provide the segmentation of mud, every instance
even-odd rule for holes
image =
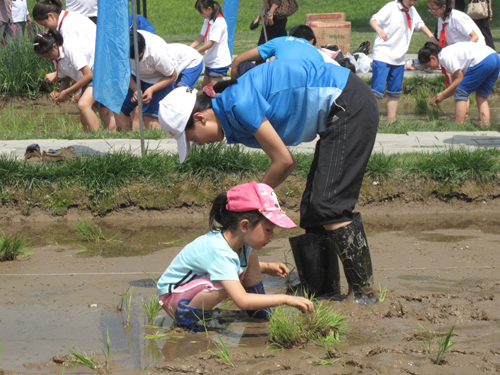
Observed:
[[[98,220],[108,238],[116,235],[112,253],[93,251],[71,227],[81,214],[71,210],[63,220],[38,211],[23,221],[21,217],[0,224],[6,234],[23,234],[31,243],[34,252],[27,259],[0,263],[0,339],[1,345],[0,374],[30,374],[93,373],[88,369],[63,365],[70,359],[70,349],[75,349],[103,365],[108,328],[110,341],[110,373],[117,374],[468,374],[500,373],[500,278],[498,270],[500,259],[500,204],[493,200],[486,203],[451,202],[447,204],[436,201],[421,203],[388,202],[360,207],[370,243],[376,284],[388,289],[386,300],[370,308],[355,306],[351,301],[329,302],[332,308],[348,317],[349,331],[338,344],[325,348],[310,343],[305,346],[276,352],[268,348],[266,324],[233,311],[231,305],[224,305],[219,312],[227,322],[206,334],[192,334],[170,330],[168,336],[154,339],[144,339],[158,330],[145,327],[146,319],[141,304],[156,292],[152,278],[158,278],[183,245],[206,230],[206,209],[173,210],[166,213],[140,210],[120,211]],[[457,343],[444,354],[444,361],[439,365],[433,363],[418,341],[426,328],[434,333],[445,333],[452,324],[457,324],[450,341]],[[300,233],[300,229],[276,231],[274,242],[260,252],[260,261],[286,261],[293,265],[287,238]],[[126,328],[127,312],[117,310],[122,294],[129,287],[134,287],[130,326]],[[268,292],[276,293],[286,289],[287,281],[264,277],[264,283]],[[219,336],[226,344],[233,367],[207,353],[218,353]],[[332,365],[317,366],[318,358],[328,360]],[[155,323],[168,326],[171,321],[159,318]],[[299,214],[290,209],[289,214],[296,220]],[[290,283],[296,282],[297,274],[292,272]],[[343,293],[347,293],[347,284],[342,278]]]

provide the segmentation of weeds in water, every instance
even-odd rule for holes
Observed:
[[[340,335],[344,334],[347,330],[345,323],[346,317],[333,311],[323,300],[316,303],[315,311],[304,314],[297,310],[283,305],[278,306],[274,308],[268,325],[269,335],[269,340],[273,348],[290,348],[297,345],[303,344],[309,341],[313,341],[321,345],[331,345],[340,341]]]
[[[451,325],[446,334],[442,333],[440,328],[436,334],[430,331],[421,324],[418,325],[425,331],[423,332],[417,329],[419,337],[415,337],[415,340],[419,342],[423,347],[424,349],[429,355],[434,364],[440,365],[443,361],[443,357],[445,352],[452,346],[457,344],[450,341],[453,331],[457,325],[453,324]],[[438,345],[436,350],[433,349],[433,345],[434,341]]]
[[[379,283],[379,289],[378,298],[379,302],[383,303],[385,301],[387,294],[387,287],[382,287]]]
[[[233,363],[231,362],[229,353],[225,344],[220,336],[219,337],[219,343],[216,343],[217,349],[217,353],[207,352],[206,352],[202,354],[207,354],[213,357],[221,359],[225,364],[231,367],[235,367]]]
[[[26,257],[30,255],[32,251],[24,249],[27,244],[24,238],[19,236],[10,236],[6,234],[0,229],[0,262],[7,261],[11,261],[15,260],[19,257]]]
[[[95,373],[98,374],[99,372],[98,365],[94,360],[75,350],[71,349],[70,351],[72,356],[76,358],[75,359],[74,361],[63,362],[66,364],[77,366],[82,366],[86,367],[90,369]]]
[[[162,310],[162,306],[159,301],[158,298],[157,294],[153,294],[150,299],[149,301],[142,301],[141,304],[145,313],[146,313],[147,319],[147,324],[150,325],[154,324],[155,321],[158,316],[160,311]]]
[[[94,242],[105,241],[106,239],[104,236],[100,227],[92,221],[83,220],[80,222],[74,224],[73,228],[89,242]]]

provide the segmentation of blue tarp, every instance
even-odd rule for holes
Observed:
[[[226,0],[223,4],[223,14],[227,24],[228,28],[228,45],[232,56],[235,30],[236,26],[239,3],[239,0]]]
[[[131,73],[130,60],[129,0],[99,0],[97,28],[97,35],[95,55],[94,70],[93,95],[94,99],[101,103],[114,112],[119,113],[128,91],[130,77]]]

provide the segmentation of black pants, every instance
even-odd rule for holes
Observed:
[[[479,28],[485,39],[485,44],[495,50],[495,48],[489,24],[489,17],[483,19],[473,20]]]
[[[305,229],[312,229],[328,224],[343,222],[352,220],[354,207],[357,203],[366,167],[374,145],[379,121],[379,114],[378,103],[369,86],[362,80],[354,74],[350,73],[346,86],[331,108],[328,118],[327,128],[316,145],[314,158],[307,179],[306,187],[302,199],[300,210],[300,226]]]
[[[260,37],[258,42],[258,46],[262,45],[262,44],[266,43],[264,32],[264,26],[267,34],[267,39],[268,41],[275,38],[284,36],[288,36],[286,29],[287,18],[279,19],[273,16],[273,25],[265,25],[265,19],[262,20],[263,24],[263,28],[262,28]]]

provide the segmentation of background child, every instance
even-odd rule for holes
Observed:
[[[189,244],[176,256],[158,282],[159,300],[168,315],[174,318],[178,324],[187,330],[197,332],[205,329],[199,321],[208,316],[206,311],[211,310],[228,295],[240,309],[247,310],[249,316],[266,319],[270,313],[264,309],[282,304],[286,304],[296,308],[304,313],[314,309],[312,301],[301,297],[285,295],[266,295],[262,282],[262,273],[284,277],[290,272],[283,263],[260,263],[256,252],[266,246],[273,239],[273,229],[277,226],[292,229],[295,225],[280,208],[276,195],[272,188],[264,184],[253,182],[236,186],[216,198],[211,209],[209,222],[211,231]]]
[[[59,92],[52,92],[51,96],[59,102],[65,102],[70,96],[70,94],[82,89],[82,95],[78,103],[78,107],[80,112],[80,118],[85,132],[96,131],[99,127],[99,120],[96,115],[93,106],[99,104],[93,99],[92,92],[92,86],[94,59],[94,49],[89,49],[85,50],[82,46],[67,42],[63,44],[64,40],[61,34],[55,30],[49,28],[49,31],[43,34],[39,34],[34,40],[34,51],[41,57],[53,61],[56,68],[56,83],[58,78],[62,78]],[[105,128],[109,127],[113,117],[107,116],[103,118]],[[75,79],[76,83],[70,86],[70,81]]]
[[[398,104],[401,91],[404,72],[405,54],[408,50],[412,35],[414,30],[423,31],[432,41],[436,41],[433,35],[421,19],[414,6],[418,0],[396,0],[387,4],[374,15],[372,17],[369,23],[372,28],[377,32],[373,48],[372,80],[371,84],[372,90],[379,102],[384,97],[384,93],[387,85],[387,120],[390,124],[396,120]]]
[[[27,6],[27,0],[14,0],[12,3],[12,13],[14,25],[14,32],[16,38],[23,38],[25,33],[27,21],[30,25],[32,23]]]
[[[420,50],[418,56],[419,62],[423,65],[436,70],[440,65],[452,76],[452,82],[449,87],[437,95],[434,99],[436,103],[440,103],[447,98],[454,95],[456,106],[455,120],[459,123],[464,122],[467,111],[467,103],[469,95],[475,91],[479,115],[479,119],[483,125],[489,125],[490,117],[490,112],[487,99],[500,73],[500,59],[497,53],[489,47],[478,43],[460,42],[442,49],[438,44],[428,42]]]
[[[204,45],[198,48],[198,52],[205,52],[204,58],[205,68],[205,73],[203,82],[203,86],[210,84],[214,84],[222,80],[228,71],[232,60],[228,45],[228,40],[227,25],[222,13],[222,9],[220,5],[217,1],[209,0],[197,0],[194,7],[199,11],[200,15],[205,19],[200,36],[189,46],[194,48],[204,41]]]

